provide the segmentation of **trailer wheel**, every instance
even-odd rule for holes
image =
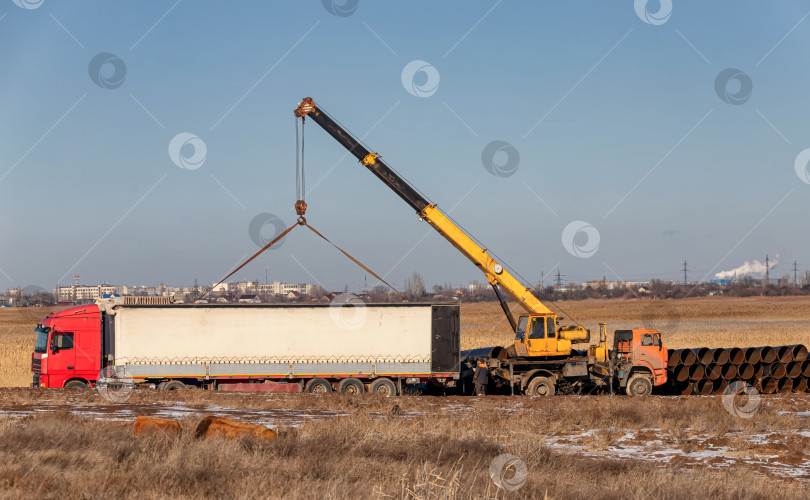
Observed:
[[[89,385],[83,381],[79,380],[72,380],[65,384],[64,388],[69,389],[86,389]]]
[[[364,386],[362,382],[356,378],[352,377],[341,380],[338,386],[338,390],[341,394],[360,395],[364,393]]]
[[[524,393],[529,396],[553,396],[555,393],[555,388],[552,380],[546,377],[534,377],[529,383]]]
[[[306,388],[307,393],[322,394],[332,392],[332,387],[330,383],[326,380],[321,378],[313,378],[307,383]]]
[[[162,390],[181,390],[186,388],[186,385],[182,382],[178,380],[170,380],[163,385]]]
[[[396,396],[397,392],[396,386],[390,379],[386,378],[379,378],[374,381],[370,386],[370,393],[386,397]]]
[[[652,394],[652,383],[649,377],[643,374],[634,374],[627,383],[626,390],[627,394],[633,396],[644,396]]]

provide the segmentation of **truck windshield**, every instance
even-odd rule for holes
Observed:
[[[39,325],[33,330],[37,333],[35,347],[35,352],[40,353],[44,353],[47,351],[48,341],[48,336],[50,329],[49,327],[43,327]]]
[[[525,338],[526,331],[528,324],[528,316],[520,316],[519,319],[516,332],[516,339],[523,341]]]

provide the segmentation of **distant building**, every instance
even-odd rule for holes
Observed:
[[[261,301],[259,297],[257,295],[253,294],[246,294],[238,297],[238,302],[241,303],[260,303]]]
[[[104,297],[104,295],[125,295],[123,292],[123,287],[110,286],[105,284],[93,286],[74,285],[64,287],[59,287],[54,290],[54,298],[58,303],[71,302],[75,302],[94,301]]]

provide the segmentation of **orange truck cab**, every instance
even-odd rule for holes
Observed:
[[[616,330],[614,334],[614,348],[611,355],[620,387],[624,388],[629,395],[646,395],[651,393],[653,387],[667,383],[667,374],[666,370],[668,358],[667,349],[663,347],[660,331],[651,329],[637,328],[630,330]]]

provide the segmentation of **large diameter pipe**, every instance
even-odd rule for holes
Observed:
[[[810,360],[807,360],[802,363],[802,375],[805,377],[810,377]]]
[[[745,357],[746,357],[745,361],[750,364],[755,365],[761,361],[761,357],[760,352],[757,348],[753,347],[745,348]]]
[[[719,379],[722,373],[721,366],[715,363],[711,363],[705,367],[704,377],[708,379],[713,381]]]
[[[701,395],[708,395],[712,394],[714,390],[714,386],[713,382],[706,379],[703,379],[693,382],[693,393]]]
[[[728,381],[723,379],[718,379],[713,382],[713,395],[723,395],[728,387],[729,385]]]
[[[707,365],[713,361],[713,354],[710,348],[704,347],[692,349],[695,355],[697,360],[700,364]]]
[[[783,394],[792,392],[793,387],[793,383],[792,379],[788,378],[784,378],[777,381],[777,391]]]
[[[793,380],[793,392],[806,392],[808,389],[808,380],[804,377],[798,377]]]
[[[693,364],[698,360],[694,352],[690,349],[680,349],[678,351],[680,355],[680,360],[683,365],[689,366]]]
[[[777,383],[775,379],[768,377],[764,377],[766,378],[761,379],[757,385],[760,392],[764,394],[772,394],[776,391],[777,387]]]
[[[787,373],[786,367],[783,363],[775,362],[766,366],[765,375],[772,378],[779,379],[785,377]]]
[[[786,365],[787,376],[791,378],[795,378],[802,375],[802,363],[798,361],[792,361]]]
[[[729,361],[736,365],[740,365],[747,361],[746,360],[745,352],[739,348],[735,347],[728,350],[729,356]]]
[[[680,364],[680,353],[676,350],[669,350],[668,353],[668,363],[667,365],[669,368],[673,368],[679,364]]]
[[[754,377],[755,373],[755,369],[753,365],[747,363],[743,363],[738,366],[738,377],[743,380],[749,380]]]
[[[677,382],[684,382],[689,380],[689,366],[682,365],[678,365],[674,370],[674,377]]]
[[[755,372],[754,374],[754,378],[758,379],[762,379],[764,376],[764,365],[760,363],[754,365]]]
[[[793,345],[788,346],[792,348],[794,361],[802,362],[808,359],[808,348],[802,344]]]
[[[507,354],[506,349],[500,346],[495,346],[493,347],[487,347],[461,351],[460,354],[461,359],[472,359],[474,360],[480,358],[507,360]]]
[[[777,358],[780,362],[784,363],[788,363],[794,360],[793,355],[793,350],[792,346],[780,346],[776,348],[777,352]]]
[[[730,360],[730,356],[728,350],[724,348],[716,348],[712,350],[713,362],[719,364],[727,364]]]
[[[772,347],[768,346],[764,346],[762,347],[758,347],[757,349],[760,355],[760,360],[762,363],[769,364],[775,362],[777,359],[777,354],[776,350]]]
[[[677,389],[681,395],[691,395],[693,391],[693,383],[691,382],[686,382],[677,386]]]
[[[736,364],[728,364],[722,365],[721,370],[721,377],[725,380],[731,380],[737,377],[738,372]]]
[[[705,372],[705,370],[703,366],[699,364],[696,364],[689,366],[689,379],[693,381],[697,381],[703,379]]]

